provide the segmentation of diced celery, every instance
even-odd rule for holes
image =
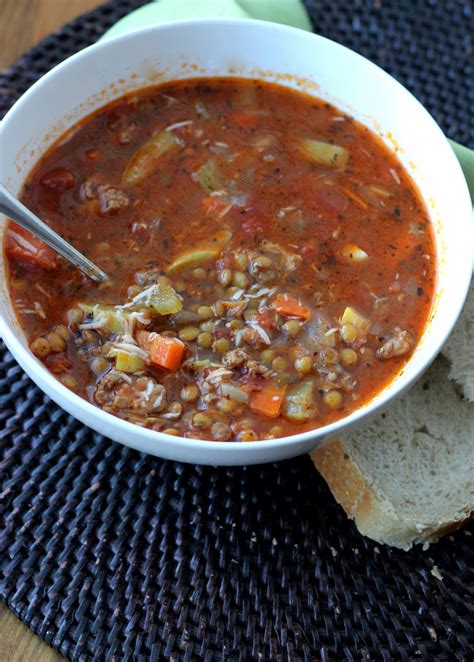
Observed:
[[[325,165],[338,168],[344,168],[348,161],[349,153],[347,149],[338,145],[333,144],[309,138],[299,140],[299,144],[302,154],[309,160]]]
[[[170,285],[160,282],[152,285],[136,295],[131,301],[129,305],[135,309],[151,309],[155,312],[161,315],[168,315],[177,313],[182,310],[183,306],[181,298]]]
[[[116,369],[123,372],[132,373],[141,371],[145,368],[145,363],[143,359],[139,356],[135,354],[131,354],[124,351],[118,350],[115,355]]]
[[[163,131],[154,135],[137,150],[131,157],[122,175],[122,183],[128,186],[132,186],[139,183],[155,172],[159,164],[160,157],[170,150],[178,146],[179,143],[171,131]]]
[[[223,382],[220,386],[220,391],[222,395],[238,402],[242,403],[246,403],[249,401],[249,397],[248,393],[235,383],[231,382]]]
[[[221,246],[206,245],[193,248],[182,253],[167,267],[167,272],[170,273],[197,266],[216,258],[221,253]]]
[[[318,412],[316,404],[313,397],[314,385],[311,380],[305,380],[290,387],[286,393],[284,405],[284,416],[290,420],[297,422],[305,422],[317,416]]]
[[[349,306],[345,308],[345,309],[343,314],[341,318],[341,325],[351,324],[357,331],[359,333],[365,334],[369,326],[369,321],[354,308]]]
[[[215,159],[211,158],[198,168],[195,174],[196,180],[203,189],[209,193],[221,189],[221,177],[218,165]]]

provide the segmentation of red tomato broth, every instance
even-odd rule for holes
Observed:
[[[67,362],[38,354],[49,368],[79,394],[110,412],[151,428],[197,438],[253,440],[293,434],[335,421],[367,402],[393,380],[406,363],[427,322],[434,294],[436,259],[431,224],[419,193],[395,156],[371,131],[329,104],[273,84],[237,79],[205,79],[172,83],[124,97],[86,117],[65,139],[57,142],[32,170],[23,187],[22,201],[111,276],[112,285],[104,287],[91,282],[60,258],[52,271],[13,251],[7,254],[11,294],[19,321],[32,344],[62,326]],[[96,385],[114,366],[115,357],[104,355],[103,346],[114,341],[115,334],[82,327],[67,311],[84,302],[114,306],[127,304],[139,292],[166,274],[192,320],[184,324],[178,315],[154,316],[142,329],[177,335],[190,325],[205,334],[206,318],[195,319],[198,307],[229,300],[229,286],[238,289],[221,274],[241,272],[249,282],[244,291],[264,281],[261,272],[250,273],[257,258],[271,260],[276,277],[269,281],[270,297],[259,297],[260,309],[254,321],[270,339],[270,345],[253,338],[237,346],[238,322],[246,329],[249,320],[227,309],[213,313],[213,347],[199,347],[197,338],[186,341],[188,362],[193,355],[219,364],[227,354],[213,350],[216,340],[228,341],[227,353],[240,348],[248,354],[246,363],[230,368],[232,384],[251,389],[288,387],[287,393],[300,382],[312,383],[310,418],[292,419],[282,410],[278,417],[260,415],[246,403],[224,407],[221,385],[209,385],[209,365],[197,372],[185,367],[169,373],[142,356],[144,366],[131,375],[134,383],[114,382],[109,400],[97,396]],[[124,184],[124,171],[130,170],[131,157],[153,136],[159,137],[158,149],[166,148],[142,180]],[[334,144],[349,152],[344,167],[322,164],[304,156],[301,140],[308,138]],[[218,251],[214,258],[173,273],[165,272],[168,265],[190,247],[203,244]],[[342,340],[342,317],[347,308],[355,309],[370,326],[349,343]],[[311,320],[276,313],[271,300],[286,294],[311,311]],[[148,384],[164,387],[166,405],[153,412],[134,404]],[[210,162],[219,169],[217,190],[199,180],[199,167]],[[183,385],[199,384],[199,398],[192,403],[180,397]],[[314,362],[311,370],[302,374],[294,363],[307,355]],[[356,363],[341,363],[345,348],[357,353]],[[272,368],[274,358],[286,360],[287,368],[279,371]],[[265,243],[270,242],[295,257],[288,260]],[[248,267],[240,269],[235,254],[247,256]],[[288,322],[300,325],[295,335],[284,327]],[[266,362],[260,355],[268,348],[276,354]],[[208,425],[196,418],[195,414],[208,415]],[[295,269],[287,270],[290,261],[298,261]],[[52,337],[57,353],[62,343]],[[145,284],[143,273],[153,272]],[[136,328],[130,337],[136,343]]]

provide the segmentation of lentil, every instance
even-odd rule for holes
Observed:
[[[199,347],[204,348],[209,348],[212,346],[213,342],[214,339],[212,333],[202,332],[197,336],[197,343]]]
[[[273,266],[273,263],[271,259],[266,256],[259,256],[252,261],[252,266],[253,270],[263,270],[268,269]]]
[[[276,357],[272,362],[272,369],[277,372],[283,372],[287,370],[288,368],[288,362],[282,357]]]
[[[214,315],[213,316],[213,311],[211,307],[207,305],[200,305],[197,311],[199,316],[202,320],[207,320],[211,319]]]
[[[198,281],[206,280],[207,274],[204,268],[197,268],[193,270],[192,274],[194,279]]]
[[[321,351],[320,356],[321,362],[322,360],[323,365],[333,365],[338,363],[340,358],[339,352],[335,348],[327,347]]]
[[[333,409],[339,408],[342,404],[343,400],[342,396],[340,392],[336,390],[330,390],[324,394],[323,399],[324,403],[329,407]]]
[[[228,425],[221,422],[217,422],[212,425],[211,429],[211,433],[215,441],[216,440],[223,441],[227,441],[232,438],[232,433],[231,429]]]
[[[260,357],[263,361],[267,363],[271,363],[273,360],[275,356],[275,354],[274,350],[270,349],[266,349],[261,352]]]
[[[178,335],[180,339],[186,342],[192,341],[196,339],[199,335],[200,331],[199,327],[189,326],[181,328]]]
[[[296,359],[295,362],[295,368],[300,374],[305,375],[310,373],[313,369],[313,363],[312,359],[308,356],[303,356]]]
[[[67,374],[63,375],[62,375],[60,379],[63,384],[68,388],[72,390],[76,390],[78,386],[76,379],[71,375]]]
[[[213,345],[213,350],[219,354],[223,354],[230,350],[230,343],[228,339],[226,338],[220,338],[216,340],[215,341]]]
[[[208,333],[213,333],[216,327],[217,323],[216,321],[210,320],[204,322],[200,324],[200,327],[201,331]]]
[[[31,350],[36,356],[40,358],[44,358],[49,355],[52,351],[52,349],[48,339],[44,337],[40,337],[33,341],[30,346]]]
[[[183,411],[183,407],[181,403],[177,401],[172,401],[174,402],[171,402],[168,408],[167,413],[171,415],[172,417],[177,419],[181,416]]]
[[[71,333],[67,326],[63,324],[56,326],[54,330],[59,335],[66,341],[71,337]]]
[[[66,342],[63,336],[54,331],[47,335],[47,338],[52,351],[57,352],[63,351],[66,347]]]
[[[249,262],[247,255],[246,255],[242,253],[235,253],[234,256],[234,260],[239,269],[242,271],[246,270],[248,268]]]
[[[283,329],[287,332],[290,337],[295,337],[300,333],[301,327],[300,323],[295,320],[289,320],[283,324]]]
[[[250,429],[246,429],[239,433],[238,437],[239,441],[244,442],[250,442],[255,441],[259,438],[255,431]]]
[[[197,412],[193,417],[193,426],[198,429],[206,429],[210,427],[212,423],[212,420],[208,414],[201,412]]]
[[[186,402],[193,403],[199,399],[200,395],[200,390],[198,386],[194,384],[190,384],[183,387],[180,392],[180,396],[182,400]]]
[[[249,279],[246,274],[240,271],[236,271],[233,275],[233,282],[235,286],[242,289],[246,289],[248,287],[249,283]]]
[[[358,358],[357,354],[353,349],[349,348],[343,348],[340,352],[341,360],[342,364],[346,366],[351,366],[357,363]]]
[[[217,407],[221,412],[229,414],[233,413],[238,406],[238,404],[236,401],[229,398],[220,398],[216,404]]]
[[[224,269],[218,273],[217,278],[218,282],[224,287],[228,286],[231,283],[232,279],[232,273],[230,269],[226,268]]]

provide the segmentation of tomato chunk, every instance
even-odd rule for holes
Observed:
[[[75,177],[72,172],[62,167],[58,167],[48,172],[41,178],[40,183],[43,188],[60,193],[61,192],[74,188],[75,184]]]
[[[15,226],[14,230],[11,226],[7,231],[5,246],[6,254],[10,258],[27,262],[41,268],[48,270],[53,270],[56,266],[56,254],[52,249],[40,240],[19,226]]]

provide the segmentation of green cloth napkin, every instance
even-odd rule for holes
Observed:
[[[138,9],[121,19],[104,34],[102,39],[107,39],[133,30],[167,21],[191,18],[242,18],[263,20],[285,24],[305,30],[312,31],[312,26],[305,8],[301,0],[157,0]],[[453,141],[449,140],[451,146],[464,172],[471,197],[474,203],[474,151]]]
[[[166,21],[194,18],[242,18],[263,20],[285,24],[305,30],[312,31],[312,26],[307,13],[301,0],[157,0],[138,9],[121,19],[104,34],[102,39],[112,37],[136,29]]]

